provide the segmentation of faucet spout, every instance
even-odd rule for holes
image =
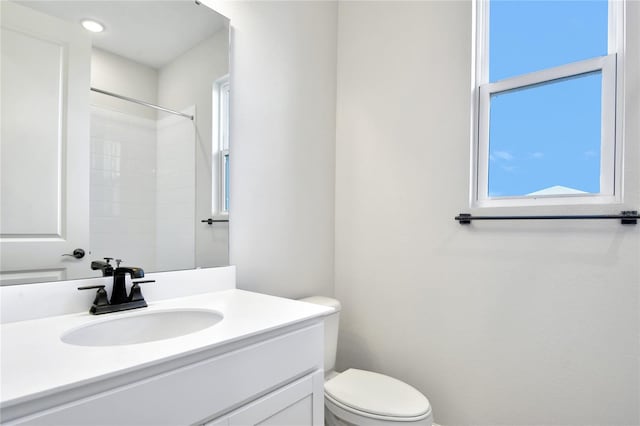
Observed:
[[[107,257],[103,259],[106,261],[92,261],[91,264],[91,269],[94,270],[101,270],[104,277],[105,276],[112,276],[114,269],[113,267],[109,262],[114,259],[110,258]]]
[[[113,277],[114,277],[112,294],[110,302],[111,305],[117,305],[128,302],[129,300],[126,289],[126,275],[129,274],[133,279],[138,278],[144,278],[144,272],[142,268],[134,267],[117,267],[114,272]]]
[[[136,279],[139,278],[143,278],[144,276],[144,271],[142,268],[136,267],[119,267],[115,269],[115,274],[130,274],[132,278]]]

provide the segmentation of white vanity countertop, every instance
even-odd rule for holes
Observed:
[[[4,324],[0,328],[1,344],[1,402],[2,408],[120,374],[124,371],[153,365],[189,354],[218,347],[266,332],[332,313],[332,308],[234,289],[152,302],[147,308],[95,316],[87,313],[72,314]],[[59,337],[70,329],[92,322],[153,311],[180,308],[195,308],[216,310],[224,315],[223,320],[212,327],[183,336],[140,344],[97,347],[71,345],[62,342]]]

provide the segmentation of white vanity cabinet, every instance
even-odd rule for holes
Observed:
[[[204,426],[246,426],[250,425],[277,426],[318,425],[323,424],[323,418],[321,414],[323,409],[323,393],[316,391],[318,385],[322,386],[324,375],[322,371],[318,371],[283,387],[269,394],[230,413],[205,424]]]
[[[217,425],[323,425],[323,419],[323,325],[319,317],[291,326],[258,334],[217,348],[211,352],[205,351],[183,355],[164,363],[39,398],[3,411],[2,423],[9,425],[184,425],[191,424],[212,426]]]

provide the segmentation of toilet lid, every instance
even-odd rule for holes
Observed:
[[[359,411],[382,416],[395,417],[414,417],[421,416],[430,411],[430,404],[426,397],[413,387],[397,379],[381,374],[363,370],[350,369],[325,382],[325,391],[330,397],[343,404]]]

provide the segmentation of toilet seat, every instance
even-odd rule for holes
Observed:
[[[368,371],[355,369],[350,369],[325,382],[325,397],[328,407],[334,411],[340,411],[341,416],[347,413],[369,419],[376,419],[381,423],[416,422],[420,423],[431,415],[431,409],[428,399],[416,389],[401,381],[385,375]]]
[[[412,425],[419,426],[432,426],[431,410],[422,416],[414,417],[399,417],[381,416],[357,410],[336,401],[329,396],[325,394],[325,409],[341,420],[346,421],[348,425],[384,426]],[[326,424],[333,425],[342,425],[345,423],[338,423],[326,422]],[[328,416],[325,413],[325,418]]]

